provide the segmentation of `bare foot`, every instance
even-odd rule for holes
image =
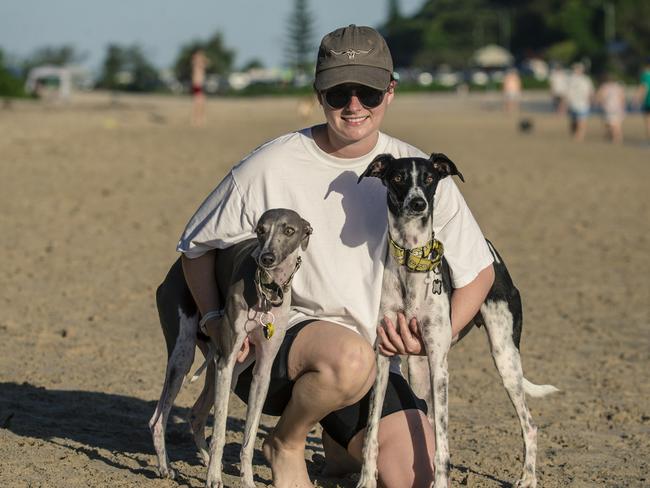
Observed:
[[[304,446],[295,449],[284,445],[271,433],[265,440],[262,447],[263,452],[266,459],[270,463],[273,475],[273,484],[274,488],[314,488],[308,476],[304,454]]]

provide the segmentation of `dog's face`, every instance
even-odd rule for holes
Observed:
[[[312,231],[311,224],[299,216],[295,211],[286,209],[272,209],[265,212],[259,220],[255,230],[259,242],[258,251],[255,256],[258,265],[267,269],[271,269],[283,262],[290,255],[300,248],[305,251]]]
[[[389,154],[378,155],[359,178],[359,182],[365,177],[379,177],[387,188],[389,211],[397,217],[418,218],[429,215],[433,208],[433,202],[437,186],[440,180],[451,175],[457,175],[464,181],[462,174],[458,171],[454,163],[446,155],[439,153],[433,153],[429,159],[419,158],[395,158]]]

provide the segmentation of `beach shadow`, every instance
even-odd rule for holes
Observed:
[[[491,475],[479,472],[470,468],[463,466],[456,465],[452,465],[452,469],[460,472],[464,474],[468,474],[470,473],[490,481],[497,483],[500,488],[513,488],[514,484],[497,478]]]
[[[73,390],[53,390],[24,383],[8,383],[0,383],[0,427],[8,430],[19,436],[37,438],[67,449],[87,455],[90,459],[100,460],[108,465],[150,478],[157,478],[156,465],[137,458],[139,454],[155,455],[148,424],[158,401],[147,401],[132,397],[108,393]],[[173,461],[184,461],[190,465],[200,466],[188,422],[173,422],[175,416],[186,420],[190,409],[175,406],[172,410],[166,431],[167,448]],[[225,473],[239,475],[239,457],[241,445],[235,442],[225,444],[223,461]],[[119,453],[137,463],[139,467],[133,468],[103,454],[103,450]],[[229,417],[227,423],[227,430],[231,432],[243,432],[245,420]],[[257,449],[254,453],[254,464],[266,464],[262,452]],[[258,435],[270,433],[271,427],[260,425]],[[211,426],[207,425],[206,433],[211,433]],[[310,439],[310,444],[314,443],[317,439]]]

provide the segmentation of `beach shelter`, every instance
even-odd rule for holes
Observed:
[[[505,68],[510,66],[513,64],[514,58],[512,54],[506,49],[500,46],[494,44],[490,44],[476,50],[472,57],[472,63],[477,66],[483,68]]]
[[[57,88],[59,100],[66,100],[70,97],[72,85],[72,75],[70,69],[64,67],[45,65],[31,69],[28,75],[25,85],[25,90],[29,93],[35,93],[39,85],[55,85]]]

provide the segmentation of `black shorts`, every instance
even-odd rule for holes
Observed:
[[[291,396],[294,382],[289,379],[288,370],[288,357],[290,349],[295,338],[301,330],[315,320],[307,320],[292,327],[288,330],[272,366],[270,384],[263,410],[265,414],[276,416],[281,415]],[[330,436],[342,446],[346,448],[353,436],[366,427],[369,408],[370,390],[359,402],[331,413],[320,421],[323,428]],[[427,410],[426,402],[415,395],[406,381],[400,374],[390,373],[385,399],[381,417],[400,411],[414,409],[420,410],[426,414]],[[247,403],[250,386],[252,379],[253,364],[240,374],[234,393]]]

